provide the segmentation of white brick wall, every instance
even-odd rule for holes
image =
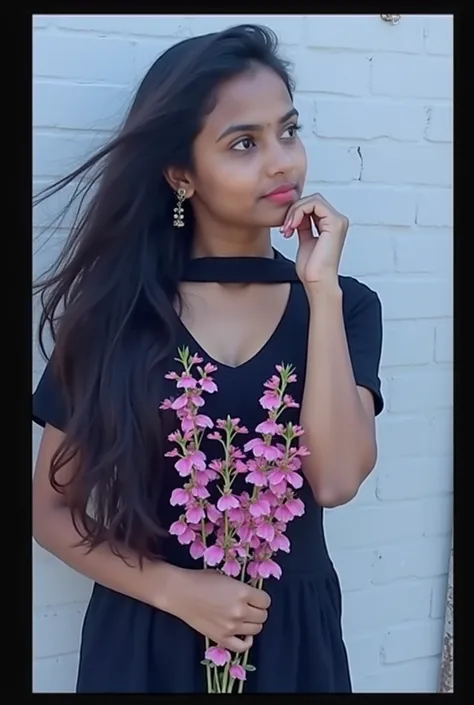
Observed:
[[[356,691],[436,691],[439,668],[451,526],[452,372],[452,19],[448,16],[403,15],[397,27],[383,22],[379,16],[192,16],[49,16],[36,16],[34,24],[34,179],[37,186],[65,172],[92,149],[120,119],[139,80],[156,55],[179,39],[250,19],[272,26],[280,36],[285,54],[295,63],[299,89],[296,99],[301,114],[310,161],[308,190],[321,192],[350,218],[352,225],[342,268],[376,288],[382,299],[386,324],[382,374],[388,409],[379,420],[380,462],[351,505],[328,512],[326,522],[329,545],[341,577],[345,597],[344,624]],[[90,585],[37,548],[35,552],[34,611],[35,634],[34,679],[35,691],[68,691],[74,687],[80,624]],[[62,230],[36,255],[35,270],[39,271],[61,243]],[[36,213],[36,226],[44,224],[55,209],[48,203]],[[294,243],[284,244],[284,252],[294,254]],[[35,381],[41,368],[38,357],[35,363]]]

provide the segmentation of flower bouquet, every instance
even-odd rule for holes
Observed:
[[[269,416],[255,428],[256,436],[247,441],[242,448],[237,445],[236,439],[249,433],[238,418],[212,419],[203,413],[204,396],[219,391],[212,375],[218,368],[210,363],[202,367],[203,359],[196,355],[191,355],[188,348],[178,349],[178,361],[184,370],[180,373],[170,371],[165,378],[175,381],[179,396],[165,400],[159,408],[175,412],[181,427],[167,437],[176,446],[165,455],[176,459],[175,468],[186,484],[172,492],[170,504],[183,507],[183,513],[168,529],[182,545],[189,545],[190,555],[196,560],[203,559],[203,568],[209,567],[261,589],[265,578],[281,578],[281,568],[273,557],[279,551],[290,552],[290,543],[285,533],[287,524],[304,513],[304,504],[294,493],[302,486],[301,457],[309,454],[307,448],[294,442],[304,433],[301,427],[291,423],[283,424],[280,419],[285,410],[299,406],[287,392],[288,385],[296,381],[293,367],[276,365],[276,373],[265,384],[259,403]],[[206,638],[206,648],[203,662],[207,676],[207,693],[232,693],[237,683],[238,693],[242,693],[247,672],[256,669],[248,662],[249,652],[234,656],[226,649]],[[205,436],[222,446],[220,457],[209,462],[200,447]],[[239,474],[243,476],[250,490],[236,494],[234,484]],[[214,482],[219,500],[213,504],[210,490]]]

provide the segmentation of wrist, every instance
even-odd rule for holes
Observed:
[[[156,569],[152,577],[153,582],[151,603],[154,608],[177,616],[176,610],[181,600],[183,583],[188,579],[188,571],[172,564],[160,561],[156,565]]]
[[[337,304],[341,303],[343,294],[337,277],[333,279],[322,280],[305,284],[305,289],[310,305],[318,305],[322,302],[329,303],[333,302]]]

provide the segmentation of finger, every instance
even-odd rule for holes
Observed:
[[[265,591],[256,589],[257,588],[251,588],[247,599],[247,603],[252,606],[260,609],[267,610],[270,606],[271,602],[271,598]]]
[[[228,649],[232,652],[239,653],[243,653],[250,649],[253,644],[253,636],[248,636],[241,638],[235,636],[225,638],[220,645]]]
[[[301,221],[301,222],[297,229],[300,241],[304,241],[309,240],[314,238],[311,220],[310,216],[305,214]]]
[[[264,624],[268,617],[268,611],[265,609],[256,608],[248,605],[244,615],[243,620],[246,622],[257,624]]]
[[[256,636],[262,631],[263,627],[262,623],[259,624],[247,622],[243,622],[238,625],[238,632],[239,636],[245,637],[250,636]]]

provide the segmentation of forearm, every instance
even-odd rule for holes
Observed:
[[[309,293],[310,315],[307,367],[301,414],[301,423],[306,432],[302,440],[312,454],[305,459],[303,469],[318,502],[325,506],[335,506],[347,502],[356,494],[361,483],[373,467],[376,453],[373,430],[373,423],[364,407],[355,381],[345,332],[342,303],[342,292],[337,285]]]
[[[108,544],[104,543],[88,553],[85,547],[75,545],[82,539],[74,527],[68,507],[58,507],[49,511],[47,517],[38,522],[34,530],[34,536],[37,543],[75,570],[101,585],[165,611],[174,613],[175,607],[172,598],[176,591],[177,582],[185,579],[185,571],[163,561],[144,561],[141,568],[137,557],[132,551],[122,551],[126,561],[113,553]]]

